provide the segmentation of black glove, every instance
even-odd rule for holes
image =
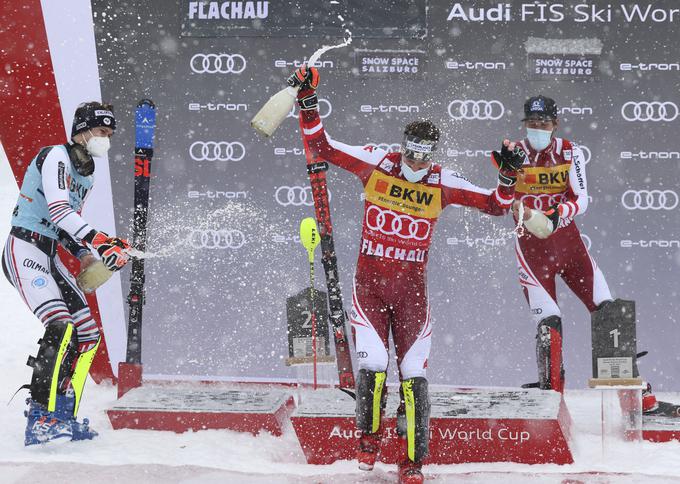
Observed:
[[[518,145],[516,145],[513,151],[510,151],[506,145],[503,145],[500,152],[496,151],[492,151],[492,160],[499,170],[499,179],[501,183],[507,186],[511,186],[515,185],[517,177],[516,173],[522,166],[526,157],[524,150]]]
[[[318,108],[318,100],[316,92],[320,78],[318,70],[313,67],[308,68],[306,64],[295,70],[293,74],[286,80],[290,87],[299,88],[297,99],[301,110],[314,110]]]

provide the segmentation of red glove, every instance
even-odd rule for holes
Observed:
[[[125,239],[114,237],[109,237],[105,232],[96,232],[89,240],[83,239],[94,249],[98,252],[103,262],[110,271],[118,271],[127,264],[130,256],[124,251],[132,247]]]
[[[292,87],[299,87],[297,99],[302,110],[315,110],[318,106],[318,99],[316,93],[320,78],[318,70],[314,67],[308,68],[305,64],[299,68],[295,70],[293,74],[288,78],[287,83]]]

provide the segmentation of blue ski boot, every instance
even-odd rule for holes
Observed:
[[[73,415],[73,411],[75,403],[75,397],[72,390],[63,395],[56,394],[56,406],[54,414],[59,419],[70,424],[72,428],[72,441],[91,440],[99,434],[97,432],[89,428],[89,419],[85,418],[83,419],[82,423],[77,421]]]
[[[46,408],[30,399],[26,399],[30,409],[24,412],[27,419],[27,423],[25,433],[25,446],[46,443],[53,440],[65,438],[72,439],[73,435],[71,423],[57,418],[54,412],[48,412]]]

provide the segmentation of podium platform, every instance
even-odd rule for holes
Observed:
[[[425,463],[436,464],[450,464],[470,462],[513,462],[533,464],[544,463],[566,464],[574,462],[569,446],[571,418],[560,394],[532,389],[524,390],[502,390],[490,388],[430,389],[431,409],[431,425],[430,456]],[[354,423],[355,403],[352,398],[335,389],[323,389],[301,394],[301,400],[290,417],[308,464],[329,464],[337,460],[355,458],[358,433]],[[400,440],[395,432],[398,395],[396,391],[389,389],[381,456],[384,463],[396,463],[403,455]]]
[[[190,430],[219,429],[226,429],[256,434],[263,430],[278,436],[282,434],[282,427],[294,405],[292,392],[284,387],[273,388],[266,385],[243,386],[231,384],[174,383],[162,384],[146,384],[130,390],[118,400],[114,406],[106,412],[114,429],[131,429],[164,430],[180,433]]]
[[[680,418],[676,417],[662,416],[656,416],[642,415],[642,435],[643,439],[654,442],[668,442],[673,440],[680,441]]]

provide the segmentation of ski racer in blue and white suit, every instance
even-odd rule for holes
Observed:
[[[82,268],[96,261],[90,249],[96,250],[109,270],[118,270],[129,260],[124,250],[129,247],[127,241],[108,235],[93,228],[80,214],[84,203],[94,184],[94,157],[105,156],[116,126],[112,106],[95,102],[81,104],[75,112],[70,143],[42,148],[29,165],[25,173],[18,200],[13,212],[11,230],[3,251],[2,264],[4,274],[46,329],[36,358],[29,358],[29,365],[34,368],[31,384],[25,445],[43,443],[58,438],[68,437],[74,440],[90,439],[96,435],[85,422],[79,423],[75,420],[87,374],[100,342],[100,333],[84,295],[58,255],[57,248],[59,242],[81,261]]]

